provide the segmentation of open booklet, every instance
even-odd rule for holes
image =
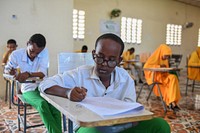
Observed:
[[[126,113],[139,113],[139,112],[144,110],[144,106],[138,103],[133,103],[127,102],[112,98],[108,97],[87,97],[81,102],[80,103],[81,105],[96,113],[101,116],[107,116],[118,115]]]

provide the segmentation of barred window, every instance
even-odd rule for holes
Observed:
[[[182,30],[182,26],[180,25],[171,24],[167,24],[166,29],[166,44],[173,45],[181,45]]]
[[[141,43],[142,31],[142,20],[140,19],[132,18],[122,17],[121,20],[121,37],[124,42],[129,43],[139,44]]]
[[[81,10],[78,10],[74,9],[73,12],[73,38],[76,39],[84,39],[85,37],[85,11]]]

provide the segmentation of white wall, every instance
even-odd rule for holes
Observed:
[[[46,37],[47,45],[48,50],[49,48],[50,58],[50,69],[49,71],[50,75],[57,73],[57,53],[64,51],[72,51],[73,49],[72,29],[71,24],[72,26],[72,20],[73,0],[0,0],[0,55],[4,55],[3,54],[6,48],[6,44],[7,40],[11,38],[16,39],[19,46],[19,48],[26,47],[26,44],[30,37],[31,36],[36,33],[41,33]],[[2,77],[0,75],[0,97],[4,96],[5,88],[5,83]],[[12,15],[16,15],[16,18],[12,18]],[[2,60],[2,56],[0,56],[0,60]],[[1,71],[0,69],[2,76],[2,68]]]
[[[141,19],[143,20],[142,41],[141,45],[126,44],[126,49],[131,47],[135,47],[136,53],[149,52],[153,52],[161,43],[165,43],[166,24],[170,23],[179,24],[181,25],[188,21],[194,23],[194,26],[191,28],[183,30],[182,35],[182,46],[171,46],[173,53],[180,53],[184,55],[181,65],[183,68],[185,65],[185,56],[195,49],[197,45],[198,39],[198,30],[200,27],[200,8],[188,5],[178,2],[171,0],[91,0],[74,0],[74,8],[81,10],[85,10],[86,14],[86,37],[84,41],[78,41],[74,42],[75,50],[80,49],[82,45],[88,45],[90,52],[94,47],[94,43],[96,38],[101,34],[99,30],[99,26],[100,20],[104,19],[106,20],[110,20],[109,14],[111,10],[117,8],[121,10],[122,12],[120,17],[112,19],[113,20],[119,22],[122,16],[127,17],[131,17]]]
[[[99,24],[101,20],[110,20],[109,14],[113,8],[119,8],[122,12],[121,16],[138,18],[143,20],[143,29],[142,44],[138,45],[126,44],[126,48],[135,47],[136,53],[147,52],[153,52],[158,45],[165,42],[166,23],[183,24],[188,21],[193,22],[194,26],[189,29],[183,30],[182,46],[171,46],[173,53],[182,53],[184,56],[181,65],[185,67],[185,56],[194,50],[197,45],[198,30],[200,27],[200,8],[195,7],[171,0],[0,0],[0,55],[4,53],[6,46],[7,39],[13,38],[17,40],[19,47],[25,47],[28,40],[33,33],[41,33],[47,38],[47,47],[50,53],[50,75],[57,73],[57,53],[64,51],[70,51],[79,50],[82,45],[88,45],[90,52],[94,47],[94,43],[96,39],[100,34]],[[86,10],[86,35],[84,41],[77,41],[73,42],[72,35],[72,8]],[[0,75],[0,97],[4,96],[5,83]],[[120,18],[113,18],[114,21],[120,22]],[[16,15],[16,18],[12,18],[12,15]],[[2,75],[2,69],[0,72]],[[1,55],[0,60],[2,59]]]

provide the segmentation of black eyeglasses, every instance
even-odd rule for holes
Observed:
[[[106,61],[106,62],[108,66],[108,67],[112,68],[116,66],[117,65],[117,61],[115,60],[107,60],[103,59],[105,58],[99,55],[95,54],[93,56],[94,60],[98,65],[102,65],[102,63],[104,63]]]

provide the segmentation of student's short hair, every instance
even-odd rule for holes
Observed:
[[[82,48],[82,50],[88,50],[88,47],[85,45],[83,45]]]
[[[128,50],[131,51],[135,52],[135,48],[133,47],[132,47]]]
[[[34,36],[33,34],[29,40],[30,41],[33,43],[37,43],[36,44],[39,48],[47,46],[46,45],[46,41],[45,37],[41,34],[34,34]]]
[[[7,44],[13,44],[17,45],[15,40],[13,39],[9,39],[7,42]]]
[[[120,44],[121,48],[120,55],[122,55],[124,48],[124,44],[120,37],[119,37],[116,35],[111,33],[107,33],[105,34],[104,34],[98,37],[95,43],[95,48],[96,48],[99,41],[103,39],[110,39]]]

